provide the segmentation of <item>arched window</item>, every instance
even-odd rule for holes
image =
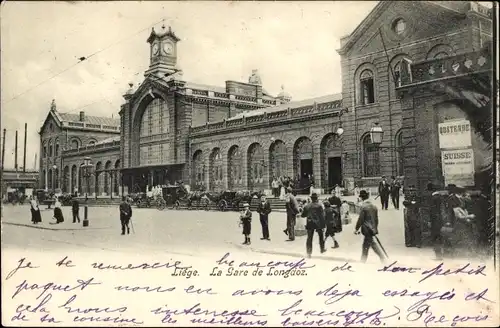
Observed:
[[[45,144],[43,147],[43,157],[46,158],[47,156],[47,147]]]
[[[411,73],[411,60],[410,60],[406,58],[403,58],[397,62],[394,67],[393,72],[394,70],[394,75],[395,83],[396,87],[401,87],[402,83],[406,83],[411,82],[412,78]]]
[[[49,141],[49,155],[47,156],[52,157],[53,155],[53,146],[52,141]]]
[[[404,174],[404,149],[402,148],[403,144],[403,136],[402,131],[401,131],[396,134],[395,140],[396,150],[396,175],[399,176],[403,176]]]
[[[73,139],[71,142],[71,149],[78,149],[79,147],[79,145],[78,140]]]
[[[363,175],[366,177],[376,177],[380,176],[380,167],[379,148],[371,142],[369,134],[368,134],[362,139],[363,149]]]
[[[150,165],[161,164],[169,160],[168,156],[170,152],[169,143],[151,144],[152,141],[156,140],[155,136],[166,134],[168,134],[170,130],[170,120],[168,108],[166,101],[161,98],[154,98],[147,106],[141,119],[140,132],[140,164],[142,165],[146,164]]]
[[[55,143],[55,156],[59,156],[59,142],[58,139]]]
[[[94,146],[96,142],[94,141],[90,141],[88,144],[88,146]]]
[[[192,177],[195,188],[199,188],[204,185],[205,177],[205,166],[203,162],[203,153],[201,150],[197,150],[193,156],[192,167]]]
[[[210,189],[215,190],[222,188],[223,174],[223,163],[221,153],[219,148],[217,148],[212,151],[210,158],[210,165],[211,167],[209,179],[210,179]]]
[[[230,190],[241,188],[243,185],[243,155],[241,150],[239,146],[233,145],[230,149],[228,153],[228,186]]]
[[[359,99],[361,105],[365,105],[370,104],[375,102],[374,76],[372,70],[366,69],[360,74],[359,83],[359,93],[360,97]]]
[[[437,53],[435,56],[434,54],[434,59],[438,59],[448,57],[449,55],[445,52],[441,52]]]

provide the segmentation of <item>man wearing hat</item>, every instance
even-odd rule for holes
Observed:
[[[311,203],[307,204],[302,212],[301,216],[307,218],[306,228],[307,232],[306,250],[309,258],[311,257],[312,251],[312,246],[314,231],[318,234],[319,238],[320,250],[322,254],[326,251],[323,230],[325,227],[325,212],[322,206],[318,202],[318,197],[317,193],[312,193],[311,198]]]
[[[289,237],[288,241],[295,241],[295,232],[296,216],[299,212],[299,206],[295,197],[292,193],[292,188],[288,187],[286,190],[287,193],[285,197],[286,201],[287,224],[287,228],[283,231]]]
[[[243,231],[242,233],[245,237],[245,239],[243,243],[245,245],[250,245],[251,243],[250,239],[251,229],[251,225],[252,213],[250,210],[250,206],[247,202],[243,204],[244,210],[241,212],[240,217],[240,223],[243,227]]]
[[[390,186],[388,182],[386,181],[386,177],[382,175],[382,180],[379,184],[378,190],[381,202],[382,207],[383,211],[388,209],[388,205],[390,192]]]
[[[379,246],[378,239],[374,237],[378,234],[378,210],[376,206],[369,201],[369,196],[366,190],[360,190],[360,197],[362,201],[360,211],[359,217],[355,229],[355,234],[359,234],[360,229],[364,237],[361,260],[362,262],[366,262],[369,250],[371,247],[378,256],[383,263],[385,261],[385,257],[381,248],[380,244]]]

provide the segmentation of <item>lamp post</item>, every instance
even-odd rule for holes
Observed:
[[[56,173],[57,165],[54,164],[52,167],[53,171],[52,178],[52,187],[55,195],[56,187]]]
[[[87,205],[88,197],[88,193],[90,189],[90,180],[89,180],[92,174],[91,170],[93,166],[91,162],[91,158],[89,157],[85,157],[84,159],[84,163],[82,166],[83,172],[83,176],[86,180],[86,184],[87,186],[86,191],[84,213],[83,226],[86,227],[89,225],[88,216],[88,203]]]

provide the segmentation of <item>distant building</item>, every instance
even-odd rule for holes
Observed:
[[[10,169],[6,169],[2,170],[2,190],[4,194],[2,197],[4,196],[6,192],[17,190],[24,193],[26,189],[36,189],[38,186],[38,180],[39,176],[37,170],[27,170],[24,173],[22,167],[20,170]]]
[[[51,110],[41,135],[42,147],[50,147],[49,142],[64,140],[67,149],[56,155],[53,150],[41,158],[40,173],[45,186],[50,186],[52,164],[65,169],[65,191],[81,186],[78,170],[84,156],[90,156],[97,171],[91,190],[101,195],[119,191],[121,183],[124,192],[145,191],[147,186],[162,185],[182,180],[193,189],[204,188],[211,190],[269,190],[272,178],[278,176],[301,177],[313,175],[316,189],[321,192],[328,192],[338,183],[352,190],[355,184],[368,188],[377,186],[381,176],[404,176],[405,185],[413,185],[421,189],[430,182],[442,187],[445,183],[438,137],[438,124],[454,119],[463,121],[472,104],[459,93],[474,78],[486,79],[491,72],[491,57],[483,50],[492,37],[491,10],[475,2],[461,1],[447,2],[425,1],[381,1],[349,36],[342,38],[340,46],[342,93],[294,102],[284,89],[275,97],[267,92],[257,70],[252,71],[247,83],[226,80],[224,87],[203,85],[185,81],[177,64],[179,39],[170,28],[151,32],[149,37],[150,65],[141,84],[125,93],[119,122],[98,123],[82,120],[78,115],[70,118]],[[476,173],[489,162],[478,147],[484,143],[473,134]],[[377,123],[383,130],[382,144],[378,146],[371,141],[370,131]],[[80,144],[73,141],[72,136],[82,139]],[[89,145],[91,138],[95,138],[95,145]]]
[[[83,110],[77,114],[60,112],[56,106],[55,100],[53,100],[48,114],[40,130],[40,153],[39,186],[44,189],[51,190],[59,190],[63,192],[73,193],[76,188],[80,194],[87,192],[86,186],[80,166],[85,156],[91,156],[96,172],[90,179],[90,187],[89,194],[109,195],[113,192],[118,195],[119,174],[114,174],[120,166],[119,158],[120,120],[106,117],[88,116]]]

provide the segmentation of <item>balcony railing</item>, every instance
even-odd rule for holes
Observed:
[[[92,124],[83,122],[63,122],[63,126],[76,127],[80,128],[93,129],[99,130],[114,131],[119,132],[119,126],[112,126],[96,124]]]
[[[273,122],[281,122],[285,120],[324,113],[334,114],[335,113],[340,113],[342,106],[342,100],[338,100],[333,102],[318,104],[316,106],[312,105],[295,108],[288,108],[276,111],[268,112],[256,115],[251,115],[235,119],[231,119],[220,122],[208,123],[204,125],[190,128],[190,133],[193,134],[217,131],[239,127],[255,125],[264,122],[267,124]]]
[[[477,51],[479,52],[474,52],[426,61],[412,64],[411,67],[411,74],[410,78],[406,78],[402,77],[402,87],[431,82],[439,80],[452,78],[490,71],[492,70],[492,65],[491,56],[487,53],[483,51]]]
[[[77,149],[72,149],[62,150],[63,154],[67,155],[76,154],[84,152],[91,152],[99,150],[103,150],[115,148],[120,146],[120,141],[110,141],[110,142],[99,144],[89,145],[85,147],[81,147]]]

